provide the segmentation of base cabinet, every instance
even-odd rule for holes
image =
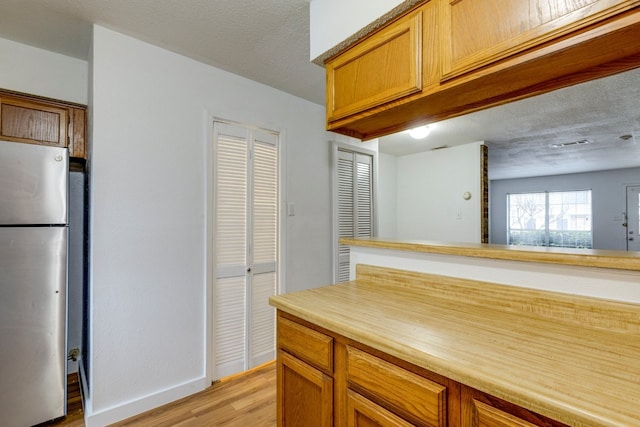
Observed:
[[[472,427],[567,427],[559,422],[462,384],[346,338],[305,321],[279,311],[278,316],[277,406],[278,426],[295,427],[324,427],[335,426],[362,427]]]

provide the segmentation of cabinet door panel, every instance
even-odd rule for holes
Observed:
[[[67,130],[68,114],[67,109],[37,103],[1,98],[1,104],[0,117],[1,125],[0,138],[13,141],[67,147]]]
[[[533,47],[611,16],[631,7],[633,1],[613,0],[569,0],[565,1],[547,0],[448,0],[449,4],[444,12],[444,28],[450,38],[449,60],[444,63],[444,80],[481,67],[490,63]]]
[[[470,426],[481,427],[566,427],[566,425],[503,400],[471,388],[463,386],[462,393],[462,411],[463,417],[462,424]]]
[[[277,402],[278,425],[282,427],[331,427],[333,418],[333,379],[327,375],[288,354],[280,349],[278,353],[277,372],[278,377]]]
[[[332,121],[369,108],[421,91],[422,87],[422,11],[419,10],[403,18],[365,40],[326,64],[327,80],[327,120]]]
[[[382,407],[356,393],[348,389],[347,398],[347,412],[348,410],[347,423],[347,427],[412,427],[412,424],[404,420]]]

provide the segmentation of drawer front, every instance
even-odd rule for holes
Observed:
[[[278,317],[278,346],[315,367],[329,374],[333,373],[333,338],[324,334],[304,326],[282,317]]]
[[[393,364],[355,348],[347,347],[347,379],[350,386],[395,413],[417,425],[424,426],[445,426],[447,422],[446,403],[446,387],[422,377]]]

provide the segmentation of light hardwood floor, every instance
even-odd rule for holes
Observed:
[[[117,423],[113,427],[148,426],[159,427],[166,426],[188,426],[199,427],[214,426],[235,427],[272,427],[276,425],[276,373],[275,362],[270,362],[246,373],[227,378],[196,394]],[[50,425],[69,427],[85,427],[81,417],[74,419],[75,415],[70,413],[66,420]]]

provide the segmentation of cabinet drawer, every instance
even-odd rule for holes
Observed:
[[[401,416],[414,424],[422,426],[445,426],[447,422],[446,403],[447,392],[446,387],[358,349],[348,346],[347,351],[347,379],[351,388],[355,389],[378,403],[382,406]]]
[[[282,317],[278,317],[278,346],[290,353],[323,371],[327,373],[333,373],[333,338],[324,334],[304,326]]]

